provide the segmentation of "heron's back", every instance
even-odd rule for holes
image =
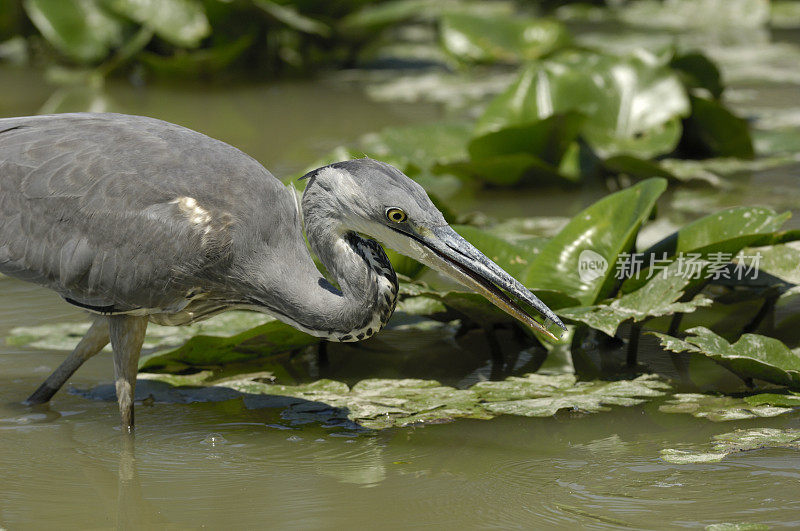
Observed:
[[[79,304],[125,311],[179,306],[194,288],[211,286],[222,294],[237,277],[237,265],[257,248],[296,254],[303,244],[294,200],[290,192],[260,164],[235,148],[193,131],[155,119],[113,114],[74,114],[0,119],[0,272],[46,285]]]

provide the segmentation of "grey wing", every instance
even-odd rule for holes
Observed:
[[[120,312],[157,309],[168,312],[179,310],[195,290],[223,290],[233,253],[234,226],[251,207],[257,187],[275,188],[283,186],[255,161],[226,144],[172,124],[139,117],[82,114],[0,120],[0,272],[48,286],[73,303],[99,311]]]

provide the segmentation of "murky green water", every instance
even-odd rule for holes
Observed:
[[[187,405],[138,405],[135,449],[121,446],[116,403],[89,401],[64,390],[48,405],[28,408],[20,403],[60,363],[65,353],[0,346],[0,528],[275,528],[398,527],[402,526],[568,528],[578,525],[594,528],[654,528],[695,527],[722,522],[746,522],[791,527],[800,526],[800,453],[787,450],[764,450],[738,454],[712,465],[670,465],[659,458],[659,450],[706,442],[712,435],[747,427],[800,427],[800,415],[723,424],[681,415],[659,413],[656,403],[592,415],[567,414],[545,419],[511,417],[389,430],[358,435],[316,425],[288,426],[274,409],[246,410],[241,400]],[[95,109],[151,115],[194,128],[243,148],[283,178],[299,170],[334,146],[385,126],[438,118],[438,107],[416,104],[377,104],[352,87],[338,83],[302,83],[226,88],[137,88],[115,81],[101,97],[84,91],[53,93],[35,73],[0,68],[0,112],[2,116],[32,114],[42,110],[66,110],[90,100]],[[481,200],[461,199],[460,208],[484,210],[496,216],[571,215],[604,192],[598,186],[583,189],[481,194]],[[87,318],[48,291],[7,278],[0,282],[0,338],[16,326],[62,322]],[[762,203],[764,186],[796,186],[785,171],[741,176],[744,193],[719,198],[720,202]],[[416,348],[417,358],[400,369],[406,377],[445,377],[447,370],[432,359],[430,372],[419,360],[429,347],[388,332],[383,339],[399,352]],[[103,354],[87,363],[71,380],[70,387],[87,388],[111,380],[111,357]],[[464,366],[450,369],[467,374],[488,364],[488,355],[475,340],[451,348],[464,350]],[[740,106],[759,104],[758,94],[741,89]],[[771,88],[783,96],[797,86]],[[772,195],[767,199],[781,206],[787,199]]]

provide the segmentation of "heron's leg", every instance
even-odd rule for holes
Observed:
[[[107,317],[97,317],[87,332],[73,351],[64,361],[26,401],[29,405],[45,403],[50,400],[53,396],[85,361],[97,354],[109,343],[109,326]]]
[[[121,415],[122,427],[124,432],[131,433],[134,426],[134,395],[138,362],[148,321],[148,317],[121,315],[108,317],[110,338],[114,354],[114,362],[115,384],[118,403]]]

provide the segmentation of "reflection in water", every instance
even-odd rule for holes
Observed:
[[[325,439],[321,438],[316,440],[322,447],[314,453],[313,457],[317,472],[322,475],[331,477],[343,483],[372,487],[375,486],[386,478],[386,468],[384,464],[383,448],[376,438],[348,439],[353,436],[349,434],[343,434],[348,440],[352,447],[352,451],[343,451],[339,448],[325,448]]]

